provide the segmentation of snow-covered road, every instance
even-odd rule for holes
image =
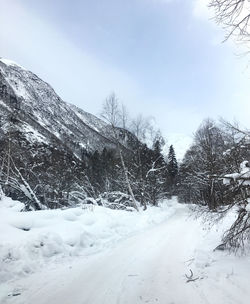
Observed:
[[[206,240],[207,234],[200,222],[189,216],[189,212],[186,206],[178,205],[174,214],[167,220],[162,223],[119,242],[115,247],[81,259],[79,258],[64,265],[60,264],[29,276],[21,281],[19,288],[21,295],[7,298],[6,303],[33,304],[122,304],[150,303],[171,304],[198,304],[209,303],[214,304],[249,303],[250,292],[248,288],[249,277],[244,277],[245,272],[235,273],[230,262],[235,263],[235,257],[221,257],[222,253],[214,253],[210,249],[212,257],[205,254],[201,255],[203,245],[210,242]],[[194,276],[197,280],[188,283],[185,274],[190,274],[189,269],[193,270]],[[249,264],[249,259],[239,262],[240,270]]]

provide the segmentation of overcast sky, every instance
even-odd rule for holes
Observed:
[[[30,70],[52,85],[61,98],[77,105],[86,111],[96,114],[100,111],[103,100],[111,91],[115,91],[121,101],[126,104],[132,116],[141,113],[147,116],[154,116],[164,135],[176,133],[191,135],[205,117],[217,118],[221,116],[230,120],[237,119],[246,127],[250,127],[249,119],[250,109],[250,71],[247,58],[238,58],[233,42],[222,43],[223,31],[209,17],[206,0],[73,0],[45,0],[41,1],[27,0],[0,0],[0,56],[13,60]]]

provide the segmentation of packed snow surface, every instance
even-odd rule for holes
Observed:
[[[150,208],[145,212],[131,212],[112,210],[97,206],[81,207],[62,210],[50,210],[25,213],[21,212],[22,204],[5,198],[0,203],[0,260],[0,303],[33,304],[106,304],[124,303],[201,304],[205,303],[218,304],[249,303],[250,258],[246,255],[242,256],[230,255],[225,252],[212,250],[219,244],[222,231],[233,221],[233,213],[217,226],[210,227],[199,219],[194,217],[187,205],[179,205],[175,199],[163,202],[159,208]],[[193,275],[189,282],[191,271]]]

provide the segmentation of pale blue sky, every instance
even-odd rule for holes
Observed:
[[[247,58],[238,58],[235,54],[236,50],[232,42],[222,44],[223,32],[209,17],[206,7],[206,0],[98,0],[85,1],[45,0],[41,1],[27,0],[0,0],[0,56],[13,60],[31,70],[53,86],[57,93],[66,101],[76,104],[86,111],[96,114],[100,111],[103,100],[111,91],[115,91],[122,102],[127,105],[129,112],[133,115],[141,113],[147,116],[154,116],[164,135],[178,133],[189,135],[195,131],[203,118],[209,117],[216,118],[222,116],[227,119],[238,119],[244,126],[249,127],[250,98],[250,75]]]

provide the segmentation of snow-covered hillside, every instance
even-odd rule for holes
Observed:
[[[71,191],[81,191],[81,197],[97,195],[96,188],[89,176],[96,162],[91,157],[99,159],[102,153],[102,165],[111,158],[115,159],[117,152],[117,140],[122,151],[129,155],[139,143],[138,139],[131,132],[117,127],[114,136],[114,129],[107,123],[91,114],[86,112],[71,104],[65,102],[58,96],[50,85],[31,72],[11,61],[0,58],[0,112],[1,116],[0,123],[0,157],[2,165],[0,182],[6,195],[24,202],[30,201],[33,209],[35,200],[36,208],[41,209],[41,203],[52,208],[70,203],[66,198]],[[104,186],[99,193],[105,191]],[[26,192],[28,183],[30,189]],[[23,186],[24,179],[27,186]]]
[[[93,115],[82,110],[75,106],[61,100],[50,85],[45,82],[33,73],[8,60],[0,58],[0,110],[2,117],[2,125],[4,124],[3,119],[15,111],[18,112],[19,123],[17,127],[19,131],[25,135],[29,140],[56,144],[70,150],[79,155],[82,148],[89,151],[102,150],[104,146],[113,147],[114,145],[110,128],[106,123]]]
[[[238,303],[247,304],[250,294],[248,286],[250,277],[249,272],[250,259],[246,256],[239,257],[213,249],[218,245],[222,231],[229,226],[233,219],[232,213],[220,224],[209,229],[202,221],[191,216],[191,212],[187,205],[178,204],[175,199],[163,202],[159,208],[150,208],[145,212],[131,212],[112,210],[101,207],[82,208],[80,207],[62,210],[53,210],[24,213],[20,211],[22,203],[5,198],[1,201],[0,218],[0,256],[1,260],[0,277],[0,303],[34,304],[43,304],[84,304],[146,303],[211,304],[233,304]]]

